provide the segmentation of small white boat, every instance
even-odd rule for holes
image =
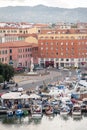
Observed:
[[[7,115],[8,117],[12,117],[13,115],[13,111],[9,110],[8,112],[7,110]]]
[[[7,114],[7,111],[10,110],[6,107],[0,106],[0,115]]]
[[[87,98],[83,98],[81,106],[81,111],[83,112],[87,112]]]
[[[81,106],[78,104],[74,104],[73,108],[72,109],[72,116],[81,116]]]
[[[49,115],[53,114],[54,110],[53,112],[53,107],[52,106],[48,106],[45,111],[46,114]]]
[[[68,106],[64,105],[63,105],[60,110],[60,115],[68,115],[70,112],[70,108]]]
[[[35,105],[33,106],[32,106],[31,110],[31,114],[32,118],[41,118],[42,116],[42,106],[40,105]]]

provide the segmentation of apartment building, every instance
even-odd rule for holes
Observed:
[[[23,41],[17,41],[15,42],[11,42],[3,44],[0,44],[0,62],[10,64],[14,66],[15,67],[21,66],[24,67],[30,67],[31,63],[31,58],[33,58],[33,62],[34,64],[38,64],[38,57],[37,59],[38,53],[38,47],[34,45],[34,44],[33,42],[33,47],[30,43]]]
[[[47,33],[42,33],[38,35],[38,42],[39,58],[39,64],[46,67],[50,66],[57,67],[63,66],[64,67],[74,66],[77,67],[82,65],[86,63],[87,63],[87,32],[86,34],[82,34],[82,33],[75,31],[77,32],[72,33],[72,31],[68,30],[68,33],[60,33],[62,32],[54,33],[49,32]]]

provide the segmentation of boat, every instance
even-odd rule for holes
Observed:
[[[8,108],[6,107],[0,106],[0,115],[2,115],[7,114]]]
[[[74,104],[72,108],[72,116],[81,116],[81,105],[77,104]]]
[[[33,105],[31,109],[31,117],[34,118],[41,118],[42,116],[42,106],[40,105]]]
[[[53,108],[54,115],[55,114],[60,114],[60,106],[59,105],[55,105]]]
[[[18,108],[15,112],[15,115],[18,116],[22,116],[23,114],[23,110],[19,109]]]
[[[81,106],[81,111],[83,112],[87,112],[87,98],[83,98]]]
[[[12,110],[8,110],[7,112],[7,116],[10,117],[14,116],[13,115],[13,111]]]
[[[70,113],[70,109],[69,106],[65,105],[62,105],[60,111],[60,115],[68,115]]]
[[[53,107],[49,105],[45,110],[45,113],[48,115],[50,115],[54,113]]]
[[[28,110],[23,110],[23,115],[26,116],[29,114]]]

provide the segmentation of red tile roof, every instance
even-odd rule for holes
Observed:
[[[17,47],[21,47],[28,46],[32,47],[32,44],[34,43],[30,43],[23,41],[16,41],[14,42],[9,42],[0,44],[0,48],[6,48]]]

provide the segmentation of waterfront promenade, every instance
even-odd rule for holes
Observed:
[[[34,87],[35,85],[36,84],[39,82],[41,82],[45,81],[46,83],[47,84],[51,82],[51,80],[52,82],[55,77],[57,81],[58,79],[61,74],[57,69],[57,71],[53,70],[51,70],[51,72],[50,70],[48,74],[47,74],[35,76],[23,76],[19,75],[21,76],[17,75],[19,76],[14,76],[14,81],[18,83],[19,86],[23,86],[29,85],[29,89],[31,84],[31,88],[33,84]],[[23,87],[23,88],[24,88],[25,87]],[[25,88],[26,90],[26,87]]]
[[[42,75],[34,76],[20,76],[22,75],[18,76],[14,76],[15,83],[16,82],[17,82],[20,88],[21,87],[22,87],[26,90],[30,89],[34,89],[35,87],[43,84],[43,81],[47,84],[55,82],[59,81],[57,82],[61,82],[65,80],[65,78],[69,76],[69,72],[71,71],[67,70],[68,71],[62,70],[54,69],[52,70],[48,70],[49,72],[49,74],[45,75],[45,74],[41,76]],[[72,71],[71,74],[71,78],[76,77],[75,72],[76,71]]]

